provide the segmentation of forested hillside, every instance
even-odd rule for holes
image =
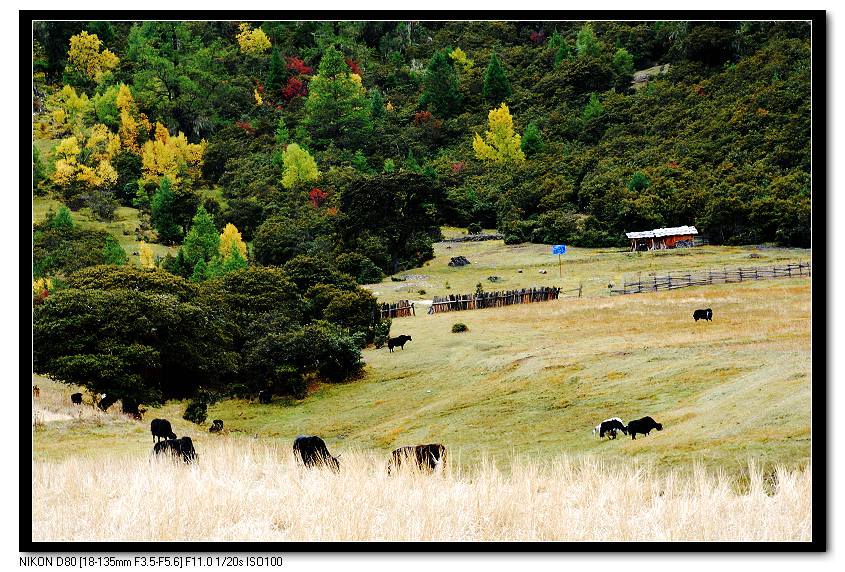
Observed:
[[[54,173],[39,185],[59,193],[72,208],[107,200],[146,208],[165,176],[175,192],[175,227],[157,228],[160,240],[180,242],[198,205],[203,203],[219,229],[232,222],[255,247],[258,262],[278,265],[297,254],[356,252],[367,258],[354,263],[391,272],[426,258],[440,223],[498,228],[510,242],[529,241],[590,246],[624,244],[624,231],[694,223],[716,244],[769,242],[809,246],[810,180],[810,26],[801,23],[561,22],[263,22],[120,23],[56,22],[36,24],[34,60],[35,80],[46,113],[35,116],[35,138],[61,140],[49,157],[33,158]],[[635,71],[662,65],[649,81],[632,84]],[[220,194],[197,193],[215,187]]]
[[[36,370],[121,396],[126,410],[172,397],[195,396],[202,411],[217,392],[254,393],[259,379],[278,392],[304,396],[310,379],[345,380],[361,371],[360,348],[390,331],[377,317],[375,297],[358,286],[430,260],[442,225],[499,230],[508,242],[564,243],[582,247],[626,245],[625,231],[693,224],[714,244],[774,243],[786,246],[810,247],[810,24],[783,22],[35,22],[33,59],[33,191],[37,200],[66,205],[33,224]],[[115,234],[78,224],[80,217],[109,222],[121,208],[137,213],[136,252],[126,252]],[[126,267],[130,254],[144,269]],[[161,293],[180,294],[164,302]]]

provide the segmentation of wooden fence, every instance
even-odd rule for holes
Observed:
[[[500,292],[486,292],[478,294],[454,295],[443,297],[434,297],[432,305],[429,310],[429,314],[454,311],[488,308],[545,301],[558,299],[562,289],[554,287],[540,287]]]
[[[382,319],[387,318],[405,317],[415,315],[415,310],[414,303],[412,303],[408,300],[404,300],[393,304],[383,303],[380,310]]]
[[[728,283],[737,283],[745,281],[811,275],[811,265],[807,262],[792,263],[782,266],[742,268],[715,270],[710,270],[695,272],[670,272],[666,275],[641,278],[633,282],[624,281],[622,289],[610,289],[610,295],[618,295],[669,290],[693,286]]]

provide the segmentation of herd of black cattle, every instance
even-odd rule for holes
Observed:
[[[443,444],[427,444],[401,447],[392,451],[387,467],[388,474],[398,469],[403,463],[415,465],[420,471],[433,472],[445,465],[446,449]],[[191,438],[186,436],[177,438],[169,421],[164,419],[153,419],[151,423],[151,431],[154,441],[154,454],[169,454],[188,463],[198,458]],[[293,452],[305,467],[327,467],[336,472],[340,471],[340,464],[337,458],[331,455],[322,437],[300,435],[294,439]],[[630,421],[627,425],[618,417],[609,418],[596,425],[592,432],[600,438],[615,439],[620,431],[635,440],[636,434],[647,435],[653,430],[662,431],[663,425],[649,416]],[[412,340],[407,334],[388,339],[388,348],[391,353],[394,347],[404,348],[405,343]],[[693,317],[696,322],[700,319],[712,321],[712,308],[694,310]],[[258,396],[260,404],[269,404],[273,394],[263,389]],[[219,433],[223,430],[223,420],[214,420],[208,432]],[[82,404],[82,393],[73,393],[70,401],[76,405]],[[38,386],[33,386],[33,397],[39,397]],[[102,395],[100,400],[104,400],[106,396]]]

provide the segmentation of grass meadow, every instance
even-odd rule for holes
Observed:
[[[812,348],[810,335],[812,280],[805,277],[686,288],[673,291],[610,297],[597,285],[583,297],[499,308],[394,319],[391,335],[412,335],[404,350],[364,349],[365,370],[359,379],[343,384],[314,384],[305,400],[277,397],[268,405],[245,399],[230,399],[210,405],[206,427],[182,420],[186,402],[171,401],[148,411],[143,422],[69,403],[76,388],[35,376],[42,396],[33,402],[33,538],[73,540],[608,540],[806,540],[810,537]],[[571,269],[600,274],[613,268],[643,273],[685,268],[757,265],[809,258],[809,251],[707,247],[653,256],[594,250],[573,253]],[[409,474],[388,480],[384,467],[392,448],[430,441],[444,443],[450,451],[448,473],[437,477]],[[193,437],[200,461],[190,468],[151,458],[150,418],[169,418],[177,434]],[[320,434],[343,465],[341,475],[296,468],[289,448],[297,434]],[[590,430],[603,419],[618,416],[627,421],[648,415],[664,425],[665,430],[635,439],[599,440]],[[475,264],[463,269],[441,269],[464,277],[469,292],[490,271],[462,249],[471,245],[456,245]],[[693,309],[712,307],[713,322],[693,322]],[[212,418],[225,421],[222,436],[207,433]],[[483,243],[492,264],[501,243]],[[518,259],[513,252],[498,256],[500,266]],[[450,333],[455,321],[468,325],[466,333]],[[529,244],[538,257],[548,248]],[[429,266],[444,265],[441,254]]]
[[[115,455],[101,461],[81,454],[58,461],[33,463],[33,540],[70,541],[493,541],[809,541],[811,537],[811,471],[776,470],[769,478],[752,464],[742,487],[720,473],[710,473],[697,464],[688,475],[655,471],[649,464],[619,467],[590,458],[513,458],[506,472],[485,459],[467,471],[454,464],[442,474],[429,475],[409,470],[387,477],[383,456],[354,450],[343,453],[341,473],[298,467],[287,445],[223,435],[205,445],[197,462],[191,466],[158,457]]]

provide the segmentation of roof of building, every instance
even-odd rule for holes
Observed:
[[[626,233],[626,235],[629,239],[640,238],[649,238],[680,235],[697,235],[698,233],[697,229],[693,226],[682,226],[678,227],[660,228],[649,231],[639,231]]]

